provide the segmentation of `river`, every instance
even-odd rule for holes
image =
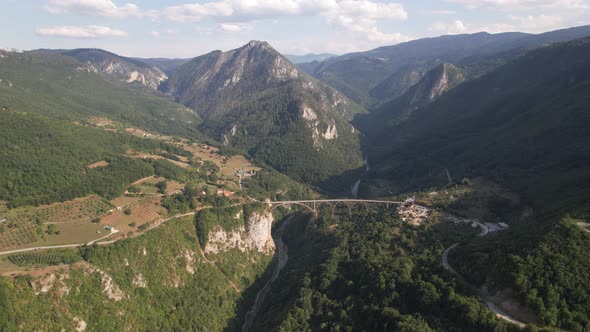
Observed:
[[[278,228],[273,239],[275,243],[276,254],[278,261],[271,277],[257,295],[254,303],[250,311],[246,315],[244,323],[242,327],[242,332],[247,332],[251,327],[257,315],[261,305],[264,301],[269,291],[272,284],[278,277],[282,269],[286,266],[288,259],[288,249],[282,239],[283,234],[286,227],[294,217],[290,215]]]
[[[351,189],[351,193],[354,198],[358,198],[358,193],[361,182],[361,177],[359,177],[353,185]],[[365,158],[363,162],[365,166],[365,171],[362,173],[365,174],[370,170],[370,168],[367,157]]]

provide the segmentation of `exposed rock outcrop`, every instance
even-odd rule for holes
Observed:
[[[254,250],[261,253],[270,254],[274,251],[274,243],[271,234],[271,230],[274,219],[269,210],[262,213],[252,213],[248,218],[245,225],[231,230],[225,230],[220,226],[216,226],[208,235],[207,242],[204,249],[204,254],[215,254],[227,251],[231,249],[238,249],[243,252],[249,250]]]
[[[167,75],[159,69],[134,59],[124,57],[99,49],[77,49],[66,51],[61,54],[74,58],[85,65],[77,68],[78,71],[94,72],[110,78],[131,84],[138,84],[156,90],[162,81],[167,80]]]
[[[105,272],[99,269],[92,266],[87,266],[85,270],[86,274],[99,273],[101,280],[101,284],[103,293],[110,299],[115,301],[119,301],[125,298],[125,293],[120,289],[118,285],[115,284],[111,276]]]

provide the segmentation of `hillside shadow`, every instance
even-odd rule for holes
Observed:
[[[266,284],[271,278],[275,269],[276,269],[278,262],[276,252],[271,262],[267,267],[261,277],[257,278],[255,282],[247,288],[242,291],[241,296],[237,303],[236,315],[229,321],[227,327],[223,330],[227,332],[241,331],[247,315],[252,308],[259,292],[264,288]],[[284,222],[291,216],[286,216],[277,221],[277,225]],[[276,227],[273,227],[273,239],[274,241]]]

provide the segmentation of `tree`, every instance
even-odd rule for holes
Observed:
[[[51,224],[47,226],[47,234],[51,235],[55,234],[59,234],[57,230],[57,228],[55,224]]]
[[[158,192],[162,194],[164,194],[166,193],[167,185],[167,181],[164,180],[157,183],[156,186],[158,188]]]

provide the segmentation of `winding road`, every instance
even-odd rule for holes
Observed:
[[[43,246],[27,248],[12,250],[8,251],[0,252],[0,256],[10,254],[26,252],[42,250],[72,248],[81,247],[86,245],[90,245],[94,244],[99,245],[106,245],[114,243],[118,241],[124,240],[129,238],[123,238],[115,240],[107,241],[100,241],[111,236],[114,234],[118,233],[118,230],[98,239],[85,243],[66,244],[62,245]],[[150,226],[149,228],[142,232],[134,234],[132,237],[140,236],[146,232],[153,229],[170,220],[192,215],[195,215],[196,211],[188,213],[176,215],[160,221]]]
[[[445,249],[442,255],[442,259],[443,267],[450,272],[456,275],[459,280],[469,286],[472,290],[481,300],[485,305],[495,313],[497,317],[504,320],[523,328],[527,325],[511,317],[504,312],[495,305],[493,303],[489,294],[483,291],[478,287],[470,283],[463,277],[449,264],[448,260],[448,256],[449,252],[459,246],[459,243],[456,243]]]

